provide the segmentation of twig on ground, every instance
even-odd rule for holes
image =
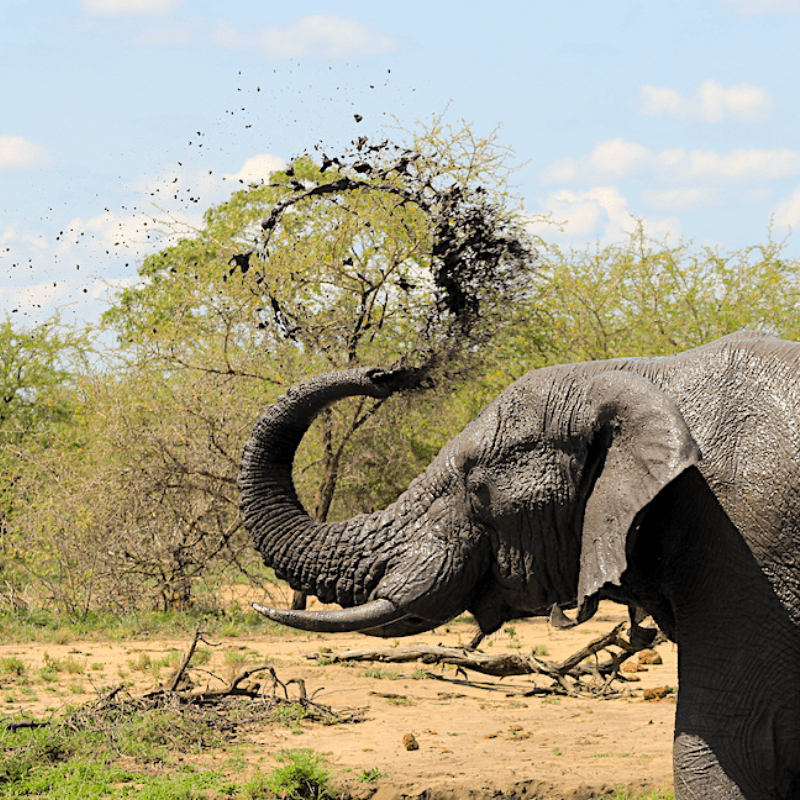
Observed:
[[[326,724],[358,722],[365,718],[367,708],[349,708],[337,710],[312,700],[318,690],[309,697],[304,680],[296,677],[283,682],[271,665],[263,665],[243,670],[227,684],[218,689],[197,690],[193,688],[177,689],[189,668],[199,642],[217,647],[203,637],[203,633],[198,629],[189,648],[178,669],[166,685],[137,696],[132,695],[123,683],[99,695],[96,699],[79,707],[60,720],[15,720],[4,723],[11,733],[21,729],[60,725],[75,731],[88,728],[104,731],[113,748],[115,740],[115,731],[123,718],[139,713],[167,710],[177,712],[192,720],[230,736],[248,726],[279,720],[285,723],[281,710],[298,706],[303,710],[298,718],[322,722]],[[270,680],[249,680],[264,671],[269,674]],[[293,684],[298,687],[297,697],[290,697],[289,687]],[[207,672],[222,683],[221,679]]]
[[[198,628],[195,632],[194,637],[189,649],[180,666],[173,676],[168,690],[175,692],[195,652],[197,645],[200,641],[212,647],[218,646],[218,643],[212,643],[207,641],[204,637],[204,633]]]
[[[620,696],[620,691],[612,691],[611,684],[616,680],[628,682],[619,672],[621,664],[642,648],[635,646],[621,634],[625,623],[620,623],[607,633],[597,638],[566,659],[558,663],[542,659],[534,655],[526,656],[515,654],[489,654],[467,648],[420,645],[410,647],[347,651],[343,653],[313,653],[306,656],[310,659],[324,659],[330,662],[374,661],[386,663],[405,663],[419,661],[425,664],[439,664],[453,666],[466,677],[465,669],[500,678],[517,675],[540,675],[552,678],[553,684],[549,688],[538,687],[529,693],[557,693],[583,697],[603,697]],[[608,650],[610,659],[598,663],[596,657],[601,650]],[[584,683],[581,679],[588,676],[594,679],[593,684]],[[594,655],[595,663],[586,663]],[[617,647],[620,652],[612,651],[610,647]]]

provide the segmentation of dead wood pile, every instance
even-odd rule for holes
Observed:
[[[70,730],[93,728],[112,734],[119,721],[132,715],[155,711],[175,712],[188,722],[194,721],[206,728],[230,738],[247,728],[267,722],[277,722],[290,725],[305,719],[330,724],[358,722],[365,718],[367,708],[350,708],[338,710],[317,702],[307,692],[305,682],[298,678],[282,682],[273,667],[266,665],[244,670],[229,682],[204,670],[192,668],[194,674],[203,673],[219,684],[220,688],[197,688],[188,671],[198,643],[217,646],[204,638],[204,634],[198,630],[188,651],[179,667],[165,685],[139,696],[132,695],[123,684],[99,695],[95,701],[84,704],[59,720],[14,720],[5,722],[10,731],[58,724]]]
[[[419,645],[409,647],[346,651],[342,653],[314,653],[306,655],[308,659],[325,660],[329,663],[363,661],[390,663],[420,662],[426,665],[452,665],[466,677],[465,669],[487,675],[501,677],[525,675],[540,675],[552,680],[550,686],[537,686],[524,694],[559,694],[582,698],[593,697],[610,699],[631,694],[626,685],[632,678],[620,673],[620,666],[633,655],[643,649],[662,643],[665,639],[661,633],[641,645],[632,644],[631,639],[622,634],[623,622],[607,633],[597,638],[566,659],[558,663],[545,660],[535,655],[502,654],[492,655],[474,649]],[[609,657],[601,661],[597,654],[605,650]],[[615,682],[621,683],[622,687],[614,686]]]

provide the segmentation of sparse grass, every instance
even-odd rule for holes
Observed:
[[[9,656],[7,657],[0,658],[0,674],[21,677],[25,674],[27,670],[25,662],[21,659],[15,656]]]
[[[155,634],[164,637],[186,638],[191,636],[197,628],[213,629],[218,636],[235,637],[267,632],[274,635],[289,630],[250,610],[192,609],[184,611],[138,611],[125,614],[92,612],[78,621],[61,612],[47,609],[35,609],[16,614],[6,610],[0,611],[0,643],[35,642],[49,644],[67,644],[73,641],[128,641],[146,638]]]
[[[324,758],[310,749],[281,750],[276,757],[285,765],[274,769],[267,781],[267,787],[274,796],[288,800],[322,800],[335,797],[336,793],[330,782],[331,772]]]
[[[83,676],[92,671],[94,678],[105,680],[106,664],[92,660],[91,645],[82,654],[56,657],[47,654],[40,670],[14,654],[0,658],[4,712],[15,716],[15,704],[39,695],[51,704],[51,725],[41,729],[0,730],[0,799],[119,800],[135,797],[140,800],[314,800],[332,797],[325,759],[309,750],[291,750],[279,770],[313,778],[304,785],[309,794],[293,794],[287,779],[264,773],[245,779],[243,767],[188,767],[181,763],[181,752],[196,753],[200,759],[217,755],[225,744],[217,732],[164,711],[137,715],[85,730],[66,730],[57,722],[67,695],[82,692]],[[154,641],[173,637],[189,639],[197,628],[212,630],[215,636],[235,636],[287,630],[250,611],[222,614],[195,611],[145,612],[123,616],[95,614],[75,623],[65,616],[40,610],[22,615],[0,614],[0,642],[65,643],[75,641],[148,641],[134,646],[120,674],[151,673],[158,680],[179,666],[182,651],[158,652]],[[233,677],[250,663],[268,661],[253,648],[221,648],[225,665]],[[276,722],[298,734],[307,729],[308,710],[299,703],[276,709]],[[430,672],[420,667],[410,674],[377,668],[365,671],[365,677],[381,680],[428,678]],[[638,797],[618,792],[606,800],[673,800],[670,792],[655,792]],[[352,778],[367,785],[385,776],[378,768],[354,770]],[[193,665],[206,664],[214,651],[200,646],[193,657]],[[512,646],[519,642],[516,627],[508,625],[503,632]],[[632,758],[630,753],[598,753],[595,757]],[[403,695],[388,698],[391,704],[414,702]],[[548,647],[538,646],[533,653],[547,657]],[[114,679],[115,667],[108,667],[109,678]],[[509,707],[526,706],[513,700]],[[457,621],[473,625],[468,617]],[[543,702],[561,703],[552,697]]]
[[[183,655],[176,649],[172,649],[165,655],[159,658],[154,658],[150,653],[140,652],[134,658],[128,659],[127,664],[130,670],[134,672],[150,673],[157,683],[160,679],[162,674],[165,670],[173,672],[179,667]],[[192,663],[206,663],[210,657],[210,653],[204,661],[193,659]],[[118,668],[118,673],[121,678],[126,677],[128,673]],[[201,648],[197,648],[195,652],[196,657]]]
[[[133,782],[144,787],[135,793],[136,797],[168,800],[203,796],[197,793],[200,789],[220,787],[221,780],[216,772],[188,772],[179,767],[159,775],[122,768],[115,762],[121,756],[140,764],[152,763],[169,764],[178,752],[199,752],[210,746],[219,747],[223,743],[221,737],[209,727],[187,719],[177,712],[167,711],[128,714],[117,719],[106,720],[104,725],[72,723],[68,726],[57,722],[40,728],[0,729],[0,798],[21,798],[47,797],[56,800],[77,800],[81,798],[112,798],[128,796],[123,789]]]
[[[225,664],[235,669],[240,670],[244,668],[247,663],[251,660],[253,653],[246,650],[233,650],[229,649],[224,652],[224,660]]]
[[[273,713],[274,718],[281,726],[298,730],[301,721],[311,716],[311,713],[307,707],[299,703],[293,703],[291,704],[278,706]]]
[[[85,672],[85,662],[78,661],[72,654],[60,659],[52,657],[45,653],[44,658],[46,665],[48,665],[56,672],[62,672],[73,675],[82,674]]]
[[[382,777],[386,777],[387,773],[382,772],[378,767],[368,769],[364,769],[356,779],[360,782],[374,782],[378,780]]]
[[[127,663],[132,672],[146,672],[152,667],[152,658],[149,653],[141,652],[134,658],[128,659]]]
[[[404,695],[394,695],[391,697],[387,698],[389,704],[394,705],[400,706],[405,705],[413,705],[414,701]]]
[[[390,680],[394,680],[407,677],[401,673],[379,668],[373,668],[371,669],[367,669],[364,673],[364,677],[382,680],[385,679]]]

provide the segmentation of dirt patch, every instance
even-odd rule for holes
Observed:
[[[280,749],[306,747],[329,756],[338,782],[348,786],[352,798],[452,800],[492,797],[542,798],[546,797],[595,798],[619,786],[636,792],[671,787],[674,695],[667,694],[658,702],[644,702],[644,690],[677,685],[677,650],[671,643],[658,646],[662,664],[641,664],[640,671],[628,675],[632,696],[624,699],[590,700],[529,694],[534,687],[549,685],[549,679],[533,676],[500,679],[420,664],[336,664],[308,660],[307,654],[395,644],[360,636],[287,633],[234,639],[209,638],[220,646],[202,649],[194,680],[214,688],[248,666],[270,663],[283,682],[300,678],[314,700],[337,709],[368,706],[365,722],[334,726],[294,720],[248,730],[237,750],[254,771],[274,768],[274,756]],[[168,678],[189,646],[187,639],[118,643],[25,644],[0,646],[0,665],[23,664],[24,677],[5,671],[0,677],[0,701],[9,715],[22,711],[39,718],[96,697],[103,689],[125,682],[133,693],[146,691]],[[485,652],[538,652],[547,659],[561,660],[626,618],[624,608],[603,603],[595,619],[578,628],[556,632],[543,620],[517,621],[483,643]],[[398,642],[399,646],[418,644],[455,646],[467,644],[475,631],[469,622],[456,621],[435,631]],[[299,684],[290,684],[289,692],[300,691]],[[418,749],[408,749],[409,734]]]

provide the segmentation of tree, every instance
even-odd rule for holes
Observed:
[[[81,337],[63,331],[57,318],[29,329],[14,326],[9,317],[0,324],[0,433],[4,451],[33,437],[45,436],[53,427],[69,418],[71,407],[69,394],[63,389],[71,376],[66,360],[69,351],[81,347]]]
[[[147,466],[137,472],[137,495],[151,498],[165,552],[181,553],[181,570],[160,568],[164,578],[155,576],[152,544],[140,532],[128,536],[124,557],[139,570],[148,562],[151,580],[187,586],[205,564],[206,553],[240,553],[235,479],[241,447],[256,414],[283,389],[312,373],[368,363],[386,366],[402,363],[416,368],[418,392],[457,384],[481,362],[481,347],[501,325],[509,303],[526,289],[533,273],[533,246],[514,210],[508,210],[502,175],[487,185],[502,153],[493,136],[478,140],[468,129],[449,131],[438,123],[408,148],[359,141],[343,157],[301,156],[267,185],[251,185],[207,212],[200,232],[146,259],[141,268],[142,284],[124,291],[104,319],[124,343],[123,364],[112,371],[139,386],[141,402],[150,406],[145,393],[169,399],[129,426],[130,441],[115,444],[116,457]],[[375,422],[402,398],[387,403],[347,402],[322,415],[299,457],[299,485],[313,513],[322,520],[332,513],[347,515],[384,500],[385,483],[344,481],[348,491],[336,492],[347,470],[365,471],[366,453],[397,448]],[[388,458],[398,469],[391,477],[394,486],[419,466]],[[435,447],[404,423],[406,436],[415,439],[421,457]],[[200,526],[198,513],[216,502],[213,525]],[[374,443],[359,452],[354,440]]]
[[[671,244],[648,239],[641,225],[625,241],[606,246],[564,251],[553,245],[540,245],[540,279],[528,306],[516,309],[517,319],[504,334],[502,344],[505,362],[516,376],[534,367],[557,363],[628,356],[659,356],[691,349],[743,328],[765,330],[790,339],[800,338],[800,274],[796,260],[785,258],[785,242],[772,241],[732,252],[707,247],[697,248],[686,242]]]
[[[0,564],[6,595],[13,604],[18,604],[19,575],[14,572],[26,550],[25,538],[15,535],[17,519],[37,497],[52,487],[49,476],[41,470],[41,458],[65,432],[71,431],[76,412],[75,383],[77,364],[85,358],[90,349],[87,334],[63,328],[58,317],[31,328],[16,326],[8,316],[0,325],[0,543],[3,559]]]

